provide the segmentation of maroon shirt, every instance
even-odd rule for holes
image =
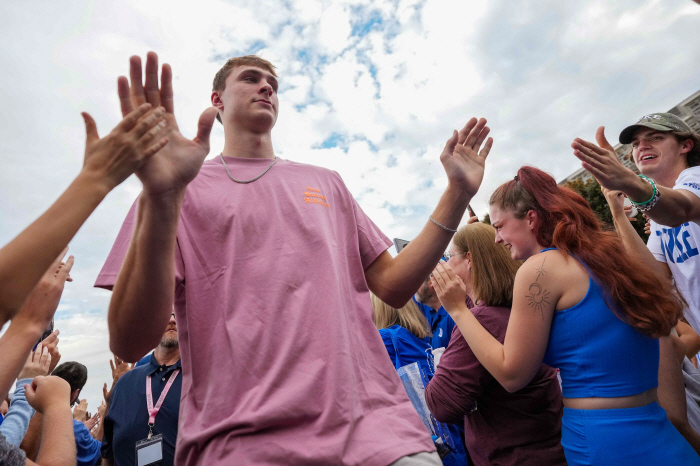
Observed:
[[[555,370],[543,364],[531,382],[524,388],[514,393],[508,393],[480,363],[462,336],[459,328],[455,326],[447,350],[442,355],[434,376],[425,391],[426,403],[437,421],[456,424],[464,420],[466,446],[475,465],[565,465],[566,461],[561,443],[561,422],[563,410],[563,401]],[[479,305],[470,310],[477,319],[499,342],[503,343],[510,314],[510,308]]]

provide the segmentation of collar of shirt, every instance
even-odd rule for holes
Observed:
[[[179,359],[175,364],[168,366],[158,364],[158,363],[155,357],[155,352],[152,353],[146,371],[147,375],[155,375],[162,376],[168,374],[176,369],[181,369],[181,360]]]

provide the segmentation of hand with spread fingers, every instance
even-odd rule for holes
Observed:
[[[165,111],[162,107],[153,108],[150,103],[145,103],[127,113],[121,122],[107,136],[100,138],[97,131],[96,123],[89,114],[83,112],[86,130],[86,145],[83,172],[92,175],[96,181],[105,183],[105,187],[110,190],[117,186],[137,170],[152,156],[168,144],[166,125],[164,117]]]
[[[61,355],[58,349],[59,338],[58,337],[59,333],[60,333],[58,329],[55,329],[47,338],[42,341],[42,345],[47,348],[47,350],[50,356],[50,363],[49,367],[48,374],[51,374],[61,359]]]
[[[29,326],[38,328],[42,332],[46,329],[51,321],[58,306],[66,282],[74,262],[73,256],[70,256],[65,263],[61,260],[67,252],[67,246],[50,267],[28,297],[15,317],[13,323],[19,323],[20,322]]]
[[[574,151],[574,155],[582,161],[582,167],[594,176],[601,186],[609,190],[627,192],[628,188],[638,182],[638,176],[631,170],[623,165],[612,146],[607,140],[604,134],[604,127],[599,127],[596,134],[597,145],[593,143],[577,138],[572,144]]]
[[[136,173],[143,184],[145,192],[155,195],[179,194],[193,178],[197,175],[206,156],[209,152],[209,137],[217,112],[216,108],[210,107],[201,114],[198,125],[197,135],[192,141],[186,138],[180,133],[174,114],[172,76],[172,70],[168,64],[164,64],[162,68],[160,88],[158,82],[158,55],[150,51],[147,56],[145,75],[145,82],[142,81],[142,68],[140,56],[132,56],[130,60],[130,82],[124,77],[118,78],[118,93],[123,116],[129,114],[136,107],[148,103],[155,107],[164,107],[165,128],[168,135],[168,144],[153,157],[146,162]]]
[[[455,274],[448,262],[440,261],[431,275],[431,282],[442,306],[453,318],[457,314],[464,311],[470,312],[466,305],[467,294],[466,290],[466,286],[460,277]]]
[[[112,382],[111,386],[108,391],[106,382],[103,386],[103,394],[105,402],[109,404],[111,397],[112,392],[115,385],[120,378],[127,372],[131,370],[135,367],[135,364],[126,363],[121,359],[114,354],[114,361],[110,360],[110,364],[112,375]]]
[[[45,376],[49,373],[49,369],[51,362],[51,356],[47,347],[40,343],[37,346],[35,350],[31,352],[24,367],[18,376],[18,380],[30,378],[32,379],[38,376]]]
[[[82,421],[85,426],[88,430],[88,431],[92,431],[95,426],[96,428],[97,422],[98,424],[99,417],[98,412],[91,416],[88,412],[88,414],[86,414],[86,419]]]
[[[472,198],[478,190],[483,179],[486,159],[493,145],[493,138],[486,139],[490,131],[486,125],[487,121],[483,118],[479,119],[471,118],[459,132],[455,130],[452,136],[447,142],[440,158],[447,175],[449,184],[454,186],[466,192]]]

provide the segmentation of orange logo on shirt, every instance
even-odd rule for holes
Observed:
[[[305,203],[313,203],[321,205],[324,207],[329,207],[326,197],[322,195],[319,189],[312,188],[307,186],[306,188],[306,192],[304,192],[304,199]]]

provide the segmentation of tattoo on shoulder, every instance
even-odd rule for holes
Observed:
[[[549,291],[543,288],[541,284],[538,282],[541,277],[546,274],[544,267],[546,256],[541,265],[534,268],[537,274],[536,280],[529,286],[528,290],[529,294],[526,295],[529,306],[533,308],[534,311],[539,311],[542,315],[544,321],[544,310],[550,303],[549,299],[550,295]]]

